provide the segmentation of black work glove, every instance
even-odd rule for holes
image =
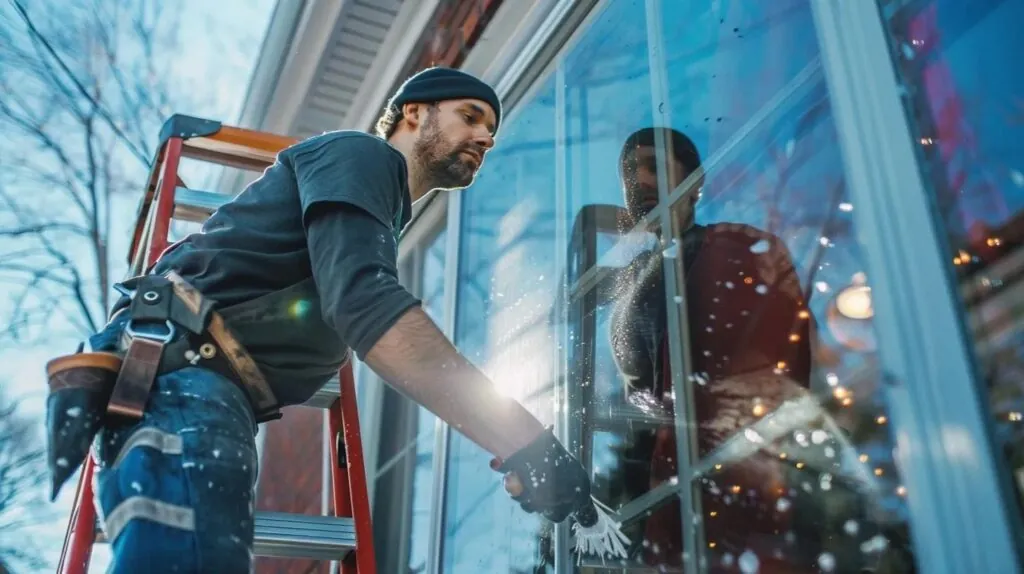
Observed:
[[[550,521],[557,523],[562,522],[573,512],[591,506],[591,484],[588,474],[579,461],[567,451],[554,436],[551,426],[534,441],[505,460],[494,459],[491,464],[492,468],[506,475],[505,481],[506,489],[527,513],[539,512]]]

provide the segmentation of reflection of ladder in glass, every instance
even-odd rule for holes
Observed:
[[[341,561],[342,574],[372,574],[376,572],[369,504],[352,369],[350,363],[305,405],[329,409],[329,421],[334,517],[257,511],[255,518],[255,536],[254,555],[259,556]],[[171,220],[203,221],[218,207],[230,199],[229,195],[185,188],[178,175],[180,159],[184,157],[258,172],[273,164],[278,151],[296,142],[291,138],[222,125],[218,122],[175,114],[164,125],[160,135],[161,144],[139,207],[129,255],[129,275],[138,275],[149,269],[169,244]],[[104,541],[97,531],[92,489],[94,462],[90,455],[84,464],[72,510],[58,572],[62,574],[87,572],[93,543]]]

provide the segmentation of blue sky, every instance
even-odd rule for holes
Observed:
[[[248,83],[276,0],[180,0],[182,25],[179,31],[182,53],[166,55],[176,59],[175,80],[189,87],[203,104],[197,108],[180,111],[232,123],[236,121],[248,87]],[[78,340],[67,338],[48,341],[46,345],[24,346],[6,345],[0,349],[0,363],[6,366],[5,389],[12,397],[23,399],[23,413],[38,419],[41,437],[45,410],[45,387],[44,364],[56,355],[73,351]],[[27,541],[33,539],[48,552],[45,558],[51,561],[53,566],[44,571],[53,571],[58,560],[76,484],[72,481],[65,485],[62,495],[54,505],[57,517],[55,521],[24,532]],[[116,208],[122,215],[116,218],[111,232],[111,247],[118,263],[123,262],[124,245],[133,223],[135,203],[139,199],[135,196]],[[89,572],[104,572],[109,560],[109,548],[104,545],[97,545]],[[120,277],[121,269],[115,269],[115,277]]]

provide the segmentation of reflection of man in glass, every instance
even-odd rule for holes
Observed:
[[[694,388],[698,454],[702,458],[709,456],[727,439],[745,438],[756,444],[758,434],[743,431],[808,384],[810,376],[809,319],[793,264],[781,239],[747,225],[727,223],[700,225],[694,219],[703,181],[701,177],[671,210],[679,229],[678,256],[684,266],[685,293],[666,298],[662,250],[647,251],[633,260],[619,276],[611,328],[612,345],[619,371],[626,381],[628,402],[648,410],[672,412],[675,398],[669,366],[667,323],[667,300],[687,304],[691,378],[686,384]],[[760,572],[795,572],[785,555],[784,538],[790,524],[779,468],[770,455],[758,451],[739,460],[721,460],[701,483],[702,516],[712,571],[752,552],[759,560]],[[658,205],[658,174],[664,169],[670,194],[700,167],[700,155],[690,138],[669,128],[645,128],[628,137],[620,154],[620,173],[631,228]],[[631,499],[678,476],[675,428],[667,425],[653,431],[635,433],[633,445],[624,462],[626,488]],[[671,502],[655,508],[644,523],[643,560],[650,565],[680,566],[683,536],[678,499],[672,495]],[[655,141],[659,131],[666,147],[665,165],[658,165]]]

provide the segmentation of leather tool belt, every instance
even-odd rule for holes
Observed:
[[[257,423],[281,418],[280,406],[268,383],[253,359],[214,309],[214,302],[204,297],[176,273],[169,272],[164,275],[148,275],[132,278],[116,286],[120,292],[130,298],[130,304],[113,315],[111,321],[121,313],[128,313],[129,318],[122,333],[119,347],[122,357],[106,408],[107,413],[133,419],[141,418],[156,377],[191,365],[209,369],[231,380],[245,392],[252,407]],[[50,369],[51,392],[55,390],[54,385],[67,385],[69,378],[82,381],[82,377],[61,376],[61,366],[71,367],[76,363],[66,363]]]

